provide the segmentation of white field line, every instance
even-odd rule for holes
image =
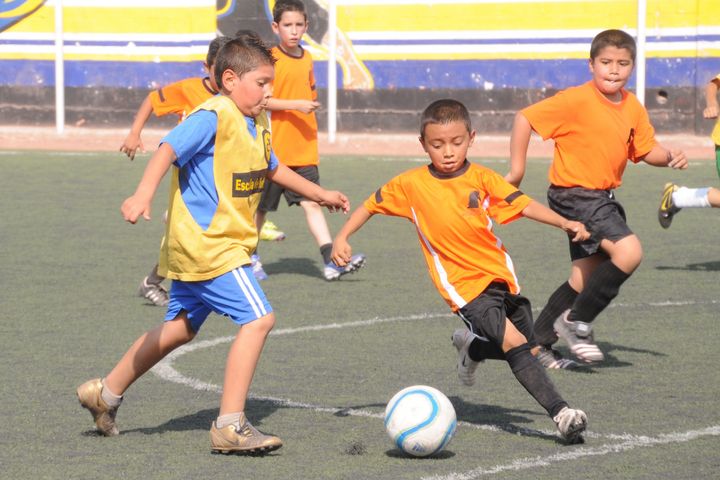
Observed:
[[[427,477],[422,480],[472,480],[484,476],[510,471],[517,471],[549,466],[555,463],[580,459],[584,457],[601,456],[628,451],[637,448],[677,443],[683,443],[707,436],[720,436],[720,426],[717,425],[698,430],[693,430],[659,435],[655,437],[628,435],[626,439],[616,443],[610,443],[595,447],[578,447],[566,452],[562,452],[544,457],[528,457],[516,460],[510,463],[487,468],[477,468],[464,473],[456,473]]]
[[[156,375],[162,379],[178,384],[187,386],[195,390],[222,393],[221,386],[183,375],[174,368],[173,364],[176,359],[183,355],[200,349],[209,348],[233,341],[234,336],[226,336],[208,340],[200,341],[180,347],[168,355],[151,370]],[[432,313],[372,319],[340,323],[321,324],[275,330],[270,333],[271,336],[290,335],[298,333],[335,329],[349,328],[404,321],[423,320],[438,318],[453,315],[447,313]],[[383,419],[383,414],[365,410],[322,406],[276,397],[250,394],[251,399],[269,402],[281,406],[306,409],[318,412]],[[706,302],[694,302],[690,301],[676,302],[667,301],[632,304],[615,304],[614,307],[637,307],[641,306],[664,307],[678,307],[696,304],[716,304],[720,302],[715,300]],[[506,427],[490,424],[477,424],[465,422],[457,422],[462,426],[496,432],[507,431]],[[546,436],[555,436],[555,431],[545,431],[520,428],[513,429],[513,433]],[[623,439],[630,438],[624,442],[637,442],[648,437],[632,437],[613,435],[612,438]],[[609,436],[586,432],[585,436],[589,438],[600,438]]]

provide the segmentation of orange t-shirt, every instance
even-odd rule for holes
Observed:
[[[198,78],[194,77],[178,81],[151,92],[149,96],[153,111],[156,116],[161,116],[169,114],[175,114],[179,116],[181,121],[200,104],[218,93],[213,91],[208,78]]]
[[[293,110],[279,110],[271,112],[271,118],[273,149],[279,160],[285,165],[295,167],[314,165],[318,165],[319,160],[317,134],[318,130],[317,121],[314,111],[308,114]],[[273,84],[273,98],[296,100],[294,99],[317,100],[317,95],[311,54],[303,49],[300,57],[293,57],[277,46],[271,50],[276,61],[275,66],[275,78]]]
[[[493,233],[493,219],[500,224],[508,223],[520,217],[523,209],[532,201],[494,171],[467,161],[460,170],[449,175],[439,173],[431,166],[420,167],[404,172],[387,183],[365,201],[364,206],[371,214],[382,214],[407,218],[414,223],[432,281],[441,295],[455,312],[480,295],[493,281],[505,282],[512,293],[518,293],[519,287],[512,261],[499,238]]]
[[[653,129],[646,110],[632,93],[622,90],[622,100],[618,103],[610,102],[590,81],[582,85],[569,88],[522,110],[522,114],[526,117],[534,130],[546,140],[551,138],[555,141],[554,158],[548,175],[551,185],[563,187],[583,187],[589,189],[606,190],[618,187],[622,182],[622,178],[628,159],[636,163],[656,145]]]

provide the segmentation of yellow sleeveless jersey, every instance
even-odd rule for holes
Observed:
[[[214,111],[217,115],[217,131],[215,139],[213,163],[214,180],[218,203],[210,224],[205,229],[195,221],[184,201],[179,184],[180,169],[173,167],[170,191],[170,200],[165,242],[160,255],[160,274],[172,279],[187,281],[201,281],[214,278],[238,267],[250,263],[250,254],[256,248],[258,237],[253,217],[258,205],[265,181],[271,154],[271,139],[268,120],[264,112],[256,118],[257,134],[254,139],[248,130],[245,118],[231,99],[223,95],[210,98],[192,111],[205,110]]]

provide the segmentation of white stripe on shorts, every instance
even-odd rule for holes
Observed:
[[[254,287],[252,283],[248,278],[246,273],[242,268],[238,268],[232,271],[234,276],[245,296],[258,318],[267,314],[265,307]]]

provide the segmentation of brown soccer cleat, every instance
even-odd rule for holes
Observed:
[[[88,381],[77,388],[77,395],[81,406],[89,410],[93,417],[98,431],[105,436],[114,436],[119,434],[119,430],[115,422],[117,408],[112,408],[108,406],[101,396],[102,386],[102,380],[98,378]]]
[[[230,425],[221,429],[217,428],[214,421],[210,431],[211,448],[214,453],[235,453],[264,454],[279,449],[283,444],[280,438],[270,435],[265,435],[253,427],[243,414],[240,419],[240,427],[239,431],[235,425]]]

